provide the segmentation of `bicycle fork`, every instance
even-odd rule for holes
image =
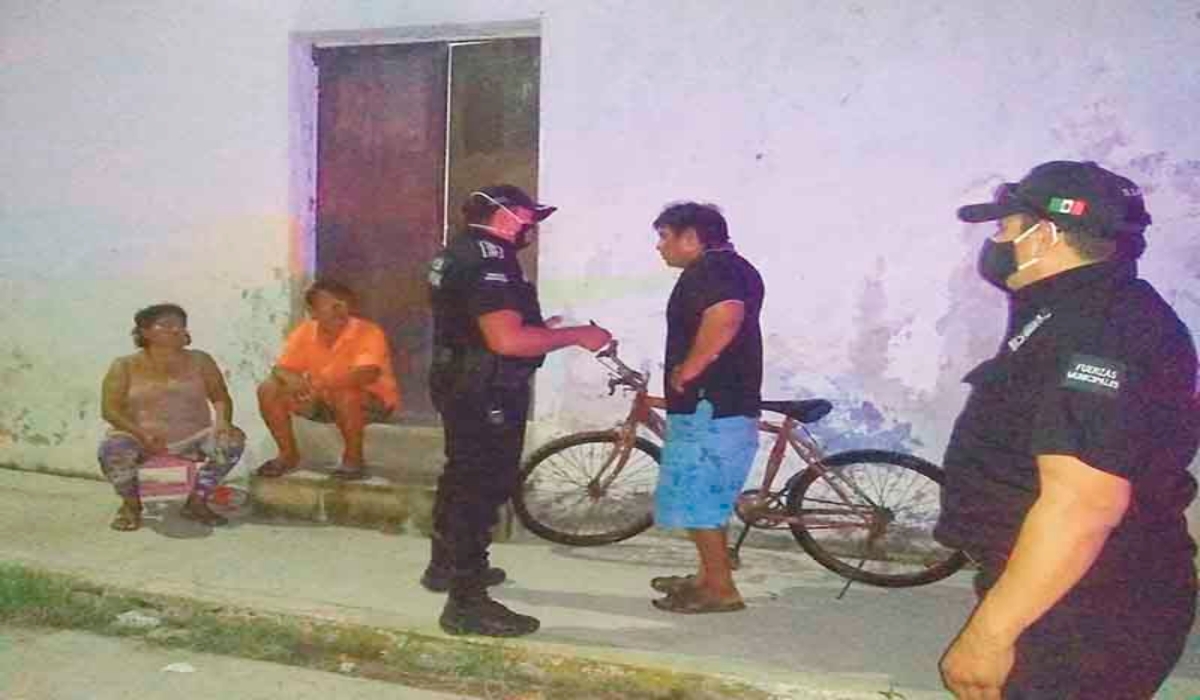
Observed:
[[[628,461],[635,436],[628,429],[622,429],[612,451],[606,459],[604,464],[588,484],[587,488],[589,497],[597,500],[604,496],[614,480],[621,472]]]

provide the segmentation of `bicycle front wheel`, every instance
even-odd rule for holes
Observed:
[[[913,455],[879,450],[855,450],[828,456],[824,461],[797,474],[788,485],[788,514],[796,518],[789,526],[799,545],[821,565],[849,579],[881,587],[906,587],[930,583],[945,578],[960,569],[967,562],[964,553],[940,545],[931,534],[939,516],[942,472],[938,467]]]
[[[577,546],[593,546],[615,543],[637,535],[652,526],[653,495],[657,480],[660,447],[643,438],[637,438],[625,463],[613,477],[619,451],[619,435],[615,431],[575,433],[550,442],[533,452],[523,465],[520,484],[512,504],[520,522],[533,533],[555,543]]]

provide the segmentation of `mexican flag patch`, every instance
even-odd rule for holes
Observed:
[[[1087,206],[1087,202],[1082,200],[1060,198],[1056,197],[1050,199],[1048,206],[1048,211],[1052,213],[1067,214],[1075,216],[1081,216],[1086,210]]]

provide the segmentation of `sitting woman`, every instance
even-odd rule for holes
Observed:
[[[181,510],[181,516],[208,525],[224,525],[227,521],[208,507],[206,500],[241,457],[246,435],[231,424],[233,407],[222,373],[208,353],[185,349],[191,343],[185,310],[175,304],[159,304],[139,310],[134,318],[133,340],[140,351],[114,360],[102,383],[102,416],[112,427],[98,450],[101,470],[124,501],[110,527],[123,531],[137,530],[142,525],[142,509],[138,485],[138,466],[153,455],[170,454],[203,463],[198,472],[195,486]]]

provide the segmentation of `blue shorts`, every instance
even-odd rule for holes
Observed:
[[[712,418],[713,406],[709,401],[700,401],[694,414],[669,414],[655,499],[655,524],[662,528],[717,529],[724,527],[731,515],[736,498],[743,488],[754,461],[758,446],[758,419],[744,416]]]

